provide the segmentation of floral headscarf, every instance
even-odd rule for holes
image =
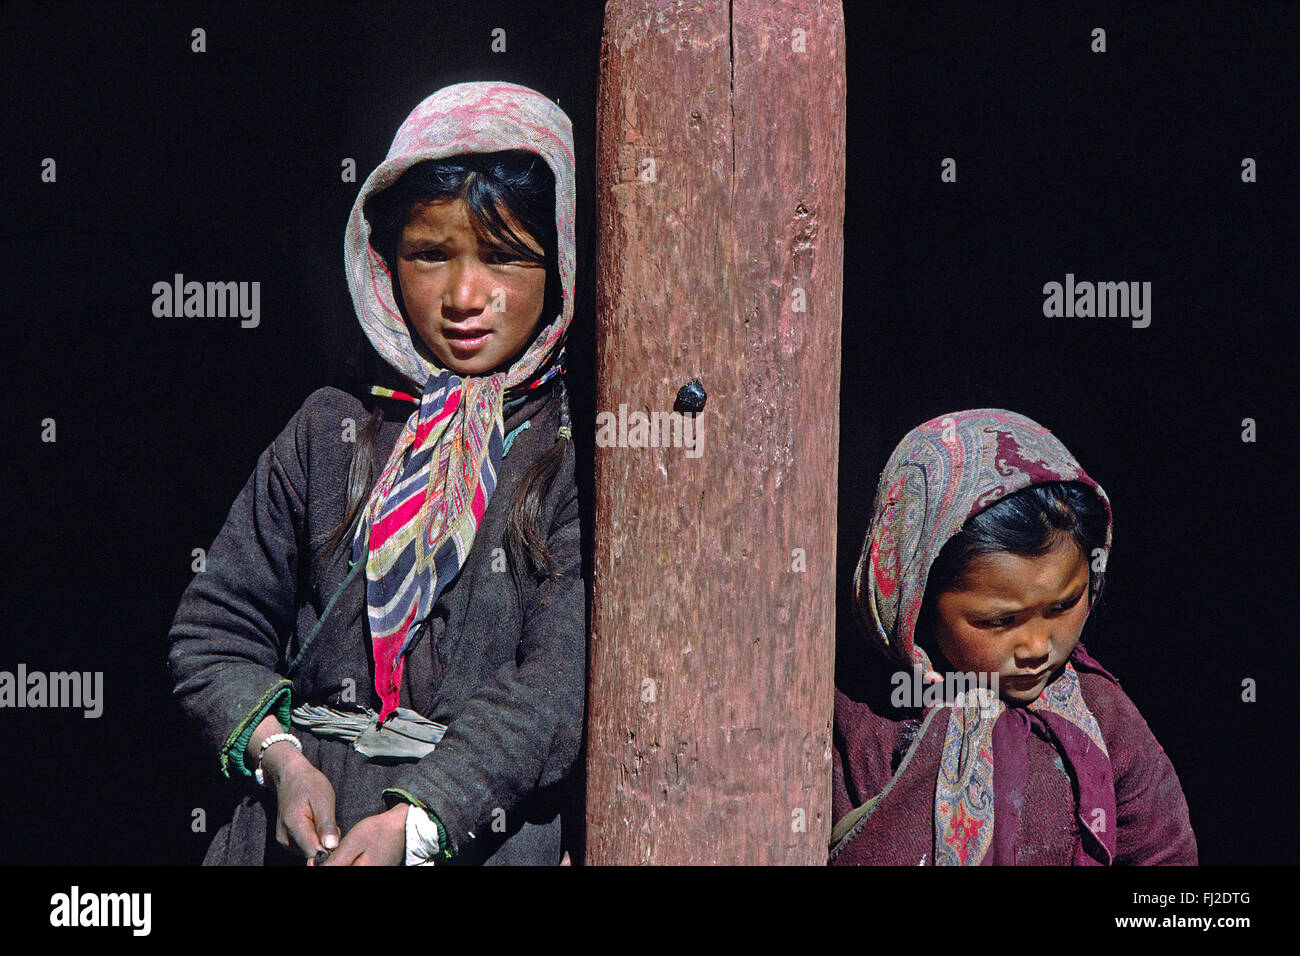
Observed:
[[[575,177],[571,121],[555,103],[534,90],[513,84],[478,82],[446,86],[420,103],[400,127],[387,156],[364,183],[351,212],[345,238],[345,260],[350,291],[358,319],[378,354],[421,390],[417,409],[407,422],[366,504],[353,544],[353,561],[366,561],[367,600],[382,721],[397,707],[404,655],[421,622],[464,563],[493,492],[503,453],[504,402],[563,373],[563,341],[573,314],[575,262]],[[561,312],[543,323],[532,343],[506,372],[462,376],[428,361],[416,349],[394,295],[393,280],[385,260],[370,246],[370,227],[364,215],[365,202],[419,162],[462,154],[522,149],[541,155],[554,173],[558,263],[563,295]]]
[[[864,623],[887,655],[904,666],[918,670],[925,683],[943,680],[914,639],[930,569],[943,547],[969,519],[1001,499],[1038,483],[1079,482],[1093,489],[1110,516],[1109,499],[1059,440],[1043,427],[1021,415],[1001,409],[975,409],[940,416],[910,431],[892,453],[880,478],[870,528],[854,578],[854,591]],[[991,708],[972,702],[951,708],[935,792],[936,864],[1015,863],[1015,840],[1027,766],[1026,738],[1031,731],[1051,742],[1068,763],[1077,786],[1081,839],[1075,863],[1109,863],[1114,857],[1116,824],[1113,773],[1099,725],[1084,701],[1074,662],[1104,673],[1080,648],[1038,699],[1026,707],[1007,708],[1000,699]],[[1112,526],[1108,519],[1103,561],[1111,548]]]

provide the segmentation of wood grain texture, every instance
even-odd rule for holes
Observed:
[[[841,4],[824,0],[765,2],[613,0],[606,6],[598,110],[597,412],[669,412],[680,386],[697,377],[709,395],[697,424],[702,442],[698,458],[677,447],[597,447],[585,863],[822,864],[830,828],[830,734],[833,676],[844,186],[844,37]]]

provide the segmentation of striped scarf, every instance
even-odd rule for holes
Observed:
[[[419,404],[404,427],[364,509],[353,541],[352,562],[366,561],[366,593],[381,723],[397,709],[405,654],[423,620],[466,561],[498,479],[503,452],[504,404],[563,374],[563,340],[572,316],[574,277],[574,165],[571,124],[559,107],[536,91],[506,83],[464,83],[446,87],[423,101],[403,123],[384,162],[368,177],[354,205],[347,232],[345,254],[350,289],[361,325],[379,354],[410,381],[425,383],[419,396],[389,393]],[[464,376],[435,366],[417,352],[393,294],[393,282],[383,258],[370,247],[364,204],[368,197],[390,185],[415,163],[471,152],[491,152],[523,149],[542,155],[555,175],[559,268],[563,293],[562,313],[541,327],[531,344],[507,372]]]

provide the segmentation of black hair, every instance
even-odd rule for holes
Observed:
[[[488,153],[472,153],[418,163],[407,169],[394,184],[366,199],[364,214],[371,227],[370,245],[385,259],[394,278],[394,295],[405,311],[396,277],[397,249],[402,233],[418,206],[438,200],[460,198],[469,206],[471,223],[480,238],[500,244],[524,260],[545,264],[547,270],[544,303],[539,331],[561,308],[562,294],[557,251],[558,241],[555,210],[555,181],[553,171],[540,155],[524,151],[504,151]],[[504,210],[543,248],[541,257],[531,249],[505,219]]]
[[[993,552],[1007,552],[1026,557],[1037,557],[1054,548],[1065,535],[1074,541],[1089,564],[1091,601],[1094,605],[1100,596],[1105,572],[1091,569],[1094,552],[1105,547],[1110,515],[1098,495],[1083,483],[1058,481],[1034,485],[1004,498],[967,520],[959,532],[945,544],[930,567],[926,586],[927,598],[955,588],[973,559]]]
[[[1097,570],[1094,561],[1095,552],[1105,548],[1109,519],[1108,509],[1092,488],[1082,483],[1057,481],[1034,485],[1004,498],[967,520],[958,533],[946,542],[930,567],[922,609],[916,627],[915,638],[919,643],[928,637],[938,595],[957,587],[971,562],[980,556],[997,552],[1007,552],[1026,557],[1037,557],[1053,549],[1065,537],[1075,542],[1089,566],[1089,601],[1094,607],[1101,596],[1105,574],[1104,568]]]
[[[403,232],[419,205],[443,199],[460,198],[469,206],[471,223],[481,238],[504,246],[527,261],[545,263],[546,283],[539,332],[559,313],[563,303],[555,210],[555,178],[546,160],[534,153],[522,151],[465,154],[420,162],[407,169],[395,183],[366,200],[363,211],[371,227],[370,246],[384,258],[393,277],[393,293],[405,316],[397,274],[397,247]],[[555,562],[545,544],[545,531],[540,526],[540,507],[557,475],[564,456],[565,440],[560,438],[525,472],[512,502],[507,523],[512,565],[525,566],[534,574],[555,577]],[[383,407],[377,407],[357,435],[347,481],[347,502],[341,524],[330,534],[325,554],[332,554],[355,527],[383,463],[375,461],[374,442],[383,421]],[[570,426],[569,400],[561,377],[552,386],[559,390],[561,426]],[[540,257],[508,223],[502,211],[508,211],[518,225],[543,248]],[[363,370],[372,364],[374,357],[370,350],[360,366]]]

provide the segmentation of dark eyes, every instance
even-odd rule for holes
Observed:
[[[1080,594],[1056,606],[1055,611],[1057,613],[1063,613],[1071,609],[1081,600],[1083,592],[1080,592]]]
[[[990,629],[1001,629],[1013,626],[1018,618],[1014,615],[976,621],[974,625],[979,628]],[[1076,606],[1082,597],[1082,593],[1056,605],[1046,613],[1048,617],[1053,617],[1067,612]]]
[[[507,250],[490,250],[484,256],[484,261],[491,264],[507,264],[522,261],[518,255]],[[432,262],[441,262],[446,261],[447,257],[440,249],[425,249],[414,253],[414,258]]]

